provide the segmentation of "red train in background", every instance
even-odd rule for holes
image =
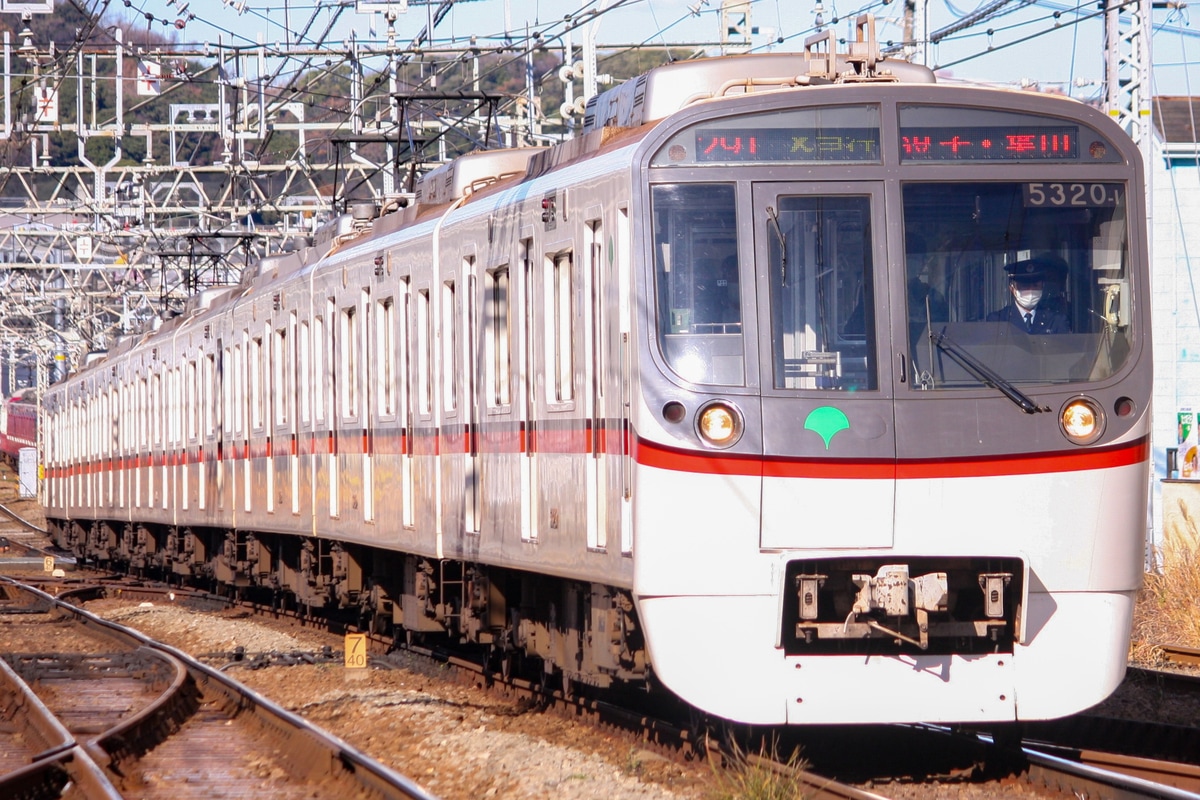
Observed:
[[[35,389],[30,388],[19,391],[0,405],[0,450],[5,460],[12,464],[17,465],[20,449],[37,446],[37,433],[38,409]]]

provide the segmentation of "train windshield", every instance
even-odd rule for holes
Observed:
[[[745,379],[741,297],[737,256],[738,248],[734,185],[728,184],[655,185],[651,191],[654,226],[654,252],[660,347],[673,372],[692,382],[721,385],[742,385]]]
[[[1122,366],[1131,348],[1131,330],[1125,187],[1122,183],[1048,180],[1028,182],[910,183],[903,186],[904,236],[909,386],[920,391],[985,386],[1105,380]]]

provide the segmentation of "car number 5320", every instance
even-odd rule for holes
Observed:
[[[1023,184],[1024,206],[1029,207],[1115,207],[1123,202],[1123,187],[1119,184],[1093,183],[1075,183],[1036,182]]]

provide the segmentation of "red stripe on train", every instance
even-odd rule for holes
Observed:
[[[1149,455],[1149,438],[1144,437],[1133,442],[1095,449],[1026,454],[981,456],[940,459],[883,460],[815,459],[745,456],[736,454],[702,453],[671,448],[641,439],[637,440],[636,461],[645,466],[683,472],[788,478],[861,479],[919,479],[981,477],[1068,472],[1115,468],[1147,462]]]

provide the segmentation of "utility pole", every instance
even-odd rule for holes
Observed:
[[[1154,141],[1152,106],[1152,57],[1151,53],[1153,0],[1134,0],[1130,3],[1119,0],[1105,0],[1104,25],[1104,59],[1105,67],[1104,110],[1130,135],[1141,151],[1145,174],[1147,225],[1153,231],[1151,214],[1153,193],[1152,176]]]

